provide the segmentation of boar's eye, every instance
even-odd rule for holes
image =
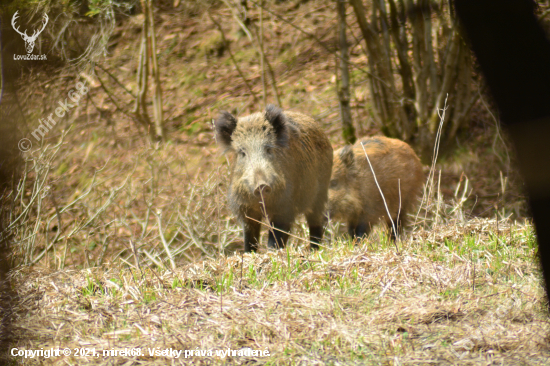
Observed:
[[[330,188],[334,189],[335,188],[338,186],[338,181],[336,179],[332,179],[330,182]]]
[[[239,150],[238,155],[239,153],[239,157],[244,158],[246,156],[246,152],[243,150]]]
[[[274,149],[270,146],[266,146],[265,149],[266,153],[268,154],[272,154],[273,150]]]

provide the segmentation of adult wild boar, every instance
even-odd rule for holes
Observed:
[[[283,248],[292,224],[298,214],[304,213],[310,230],[311,248],[317,248],[323,234],[324,218],[331,172],[333,151],[328,139],[317,123],[310,117],[299,113],[282,110],[272,105],[268,105],[265,111],[237,118],[224,110],[215,122],[216,141],[232,156],[232,167],[231,180],[228,193],[229,207],[243,225],[245,252],[257,251],[262,217],[266,216],[267,220],[275,229],[269,231],[268,248]]]
[[[382,191],[392,219],[395,225],[401,230],[406,220],[406,213],[414,206],[423,183],[423,175],[421,162],[410,146],[399,140],[378,136],[359,140],[354,146],[348,145],[334,153],[333,168],[329,191],[329,218],[348,223],[348,233],[353,237],[360,237],[368,234],[373,226],[382,220],[391,225],[382,197],[373,177],[373,170]],[[365,150],[372,165],[372,171],[366,156]]]

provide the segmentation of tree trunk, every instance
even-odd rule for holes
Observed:
[[[430,159],[434,141],[439,124],[439,112],[448,95],[446,118],[442,131],[444,141],[453,141],[459,131],[468,121],[468,113],[477,100],[476,94],[473,90],[471,59],[468,55],[463,41],[454,24],[454,14],[446,1],[425,0],[372,0],[368,9],[363,4],[363,0],[349,0],[353,8],[366,45],[366,50],[369,69],[368,84],[371,96],[370,105],[375,119],[383,133],[389,136],[402,139],[416,146],[425,161]],[[435,18],[432,9],[439,9]]]
[[[148,37],[149,49],[151,58],[152,74],[154,90],[153,100],[154,120],[156,138],[161,141],[164,140],[162,100],[162,92],[158,65],[156,53],[156,42],[154,28],[154,24],[152,4],[152,0],[146,0],[147,4],[147,15],[149,18],[149,33]]]
[[[339,40],[340,52],[341,84],[337,91],[340,103],[340,108],[342,123],[343,136],[346,143],[352,144],[356,141],[355,130],[353,125],[350,104],[349,68],[348,63],[349,58],[347,41],[346,36],[346,15],[345,0],[337,0],[338,24]]]
[[[156,45],[153,22],[153,14],[151,0],[141,0],[141,4],[144,15],[144,19],[140,52],[140,57],[137,72],[137,78],[138,92],[135,101],[133,112],[137,121],[146,129],[151,141],[164,141],[162,101],[162,94],[158,64],[156,56]],[[152,123],[147,111],[146,105],[148,86],[149,66],[151,66],[151,72],[153,80],[154,93],[153,98],[153,103],[154,123]]]

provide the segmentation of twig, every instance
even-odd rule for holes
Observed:
[[[260,27],[259,36],[256,34],[257,38],[261,57],[261,77],[263,92],[263,97],[264,109],[267,104],[267,93],[266,89],[265,70],[265,56],[263,48],[263,8],[261,5],[263,5],[263,0],[261,0],[260,5],[260,10],[259,14],[260,20]]]
[[[476,291],[475,290],[475,263],[473,262],[473,258],[471,250],[470,252],[470,261],[472,265],[473,270],[472,275],[472,292]]]
[[[100,85],[109,98],[116,108],[116,109],[120,111],[125,115],[132,120],[136,119],[128,113],[122,108],[119,105],[114,98],[112,94],[106,87],[98,73],[96,73],[98,81],[99,81]]]
[[[111,78],[120,86],[131,96],[134,98],[136,98],[136,96],[129,90],[110,72],[99,64],[96,64],[94,65],[98,67],[103,71]]]
[[[425,200],[426,207],[425,208],[427,214],[429,202],[429,198],[431,195],[433,185],[433,181],[435,170],[435,166],[437,159],[439,150],[441,135],[442,128],[444,121],[445,117],[445,113],[447,109],[447,105],[448,93],[445,99],[444,108],[441,110],[437,110],[440,118],[440,123],[437,131],[435,140],[433,157],[432,158],[432,162],[426,184],[424,187],[424,191],[422,199],[416,216],[414,225],[416,225],[417,221],[419,215]],[[426,215],[425,217],[424,224],[426,221]],[[442,111],[442,114],[439,112]]]
[[[135,243],[131,240],[130,239],[130,243],[134,257],[136,265],[140,272],[143,280],[143,276],[144,277],[142,269],[140,264],[138,252],[136,248]]]
[[[392,226],[392,228],[397,239],[397,234],[396,227],[387,205],[386,200],[379,184],[377,180],[376,175],[373,168],[365,148],[363,142],[361,142],[361,145],[363,149],[372,173],[373,175],[374,180],[382,198],[389,220],[390,219]],[[396,248],[396,252],[399,253],[399,250],[395,241],[394,243]]]
[[[160,210],[158,213],[154,213],[157,219],[159,233],[161,241],[168,256],[172,270],[175,270],[176,266],[170,249],[168,244],[166,241],[162,228],[161,217],[162,213]]]
[[[274,239],[275,239],[274,229],[274,223],[273,223],[269,220],[269,216],[267,214],[265,206],[265,202],[264,200],[262,191],[260,190],[261,201],[260,201],[262,213],[264,217],[265,217],[269,224],[268,226],[269,228],[270,233],[273,235]],[[277,242],[275,240],[275,244],[278,246],[279,246]],[[256,245],[259,245],[259,243],[256,243]]]
[[[399,204],[397,218],[397,232],[399,232],[399,225],[401,221],[402,221],[400,216],[402,203],[401,192],[400,183],[400,179],[398,179],[398,184],[399,200]],[[396,238],[397,239],[398,239],[397,235]]]
[[[148,252],[147,250],[143,250],[143,253],[156,265],[160,268],[164,267],[162,263],[155,259],[153,255]]]
[[[241,254],[241,266],[240,270],[241,274],[240,282],[239,291],[242,292],[242,287],[243,275],[244,255],[244,251],[242,251]]]

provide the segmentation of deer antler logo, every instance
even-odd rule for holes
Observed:
[[[18,17],[18,11],[12,16],[12,21],[11,23],[14,30],[21,35],[25,43],[25,48],[26,46],[27,53],[31,53],[34,50],[35,42],[39,34],[43,31],[47,24],[49,19],[46,13],[42,21],[43,24],[41,29],[34,31],[32,36],[28,36],[26,33],[26,29],[22,34],[16,26],[15,22]]]

